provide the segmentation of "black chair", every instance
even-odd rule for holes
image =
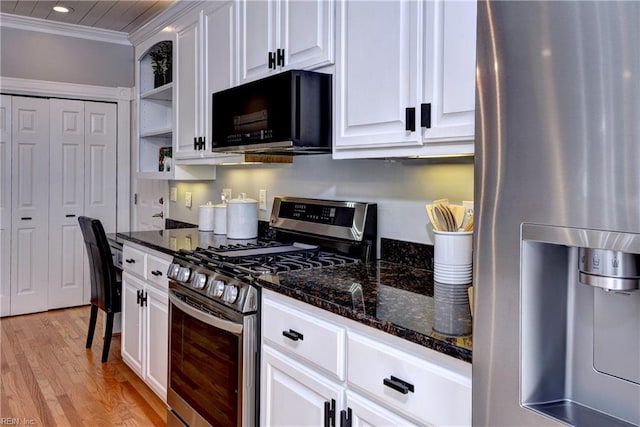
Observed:
[[[117,280],[117,273],[114,266],[110,248],[103,226],[99,220],[82,216],[78,218],[89,259],[91,282],[91,309],[90,320],[86,344],[86,348],[91,348],[99,309],[103,310],[106,314],[106,324],[102,358],[102,364],[107,361],[111,342],[114,318],[115,314],[121,312],[121,282]]]

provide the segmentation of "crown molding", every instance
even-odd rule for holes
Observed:
[[[127,33],[103,29],[94,28],[80,25],[64,23],[37,18],[28,17],[4,13],[0,13],[0,27],[14,28],[23,30],[40,32],[64,36],[131,46]]]
[[[136,30],[129,34],[129,39],[130,43],[136,46],[169,26],[172,26],[177,20],[186,15],[195,9],[202,8],[204,4],[212,2],[229,1],[227,0],[211,0],[203,1],[181,0],[177,0],[172,6]]]
[[[88,85],[60,82],[45,81],[26,79],[7,77],[0,77],[0,92],[8,94],[58,97],[62,97],[76,99],[106,101],[131,101],[133,98],[133,92],[132,88],[122,87],[112,87]]]

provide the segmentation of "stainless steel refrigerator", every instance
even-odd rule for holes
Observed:
[[[477,81],[475,171],[476,230],[474,237],[474,280],[475,294],[473,368],[473,422],[475,426],[606,425],[640,425],[640,251],[640,2],[596,1],[479,1],[478,10]]]

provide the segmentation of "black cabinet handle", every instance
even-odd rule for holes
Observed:
[[[331,399],[331,402],[327,401],[324,402],[324,427],[335,427],[335,399]]]
[[[271,69],[275,69],[276,67],[276,54],[273,52],[269,52],[268,55],[268,68]]]
[[[283,330],[282,335],[294,341],[303,340],[303,334],[300,333],[291,329],[288,330],[290,331],[284,331]]]
[[[414,392],[414,385],[393,376],[390,376],[390,378],[386,378],[382,381],[384,385],[393,389],[403,394],[408,394],[408,392]]]
[[[405,127],[406,131],[414,132],[415,130],[415,108],[413,107],[409,107],[405,109]]]
[[[21,217],[21,220],[32,220],[32,217]]]
[[[158,270],[154,270],[156,271],[151,271],[151,274],[155,276],[162,276],[162,272]]]
[[[141,299],[141,290],[137,290],[137,304],[140,305]]]
[[[285,50],[283,49],[278,48],[277,51],[277,58],[276,62],[278,66],[284,67],[285,63]]]
[[[194,136],[194,151],[198,149],[197,137]]]
[[[126,259],[125,262],[129,264],[133,264],[135,263],[135,259],[131,259],[133,258],[129,259]]]
[[[205,148],[206,137],[202,137],[200,143],[201,144],[200,149],[202,150],[206,149]]]
[[[421,127],[426,128],[431,128],[431,104],[429,103],[424,103],[422,104],[421,105]]]
[[[145,292],[144,292],[141,300],[142,306],[147,306],[147,300],[148,294]]]
[[[77,216],[74,214],[68,214],[64,216],[68,218],[73,218]]]
[[[352,412],[351,408],[347,408],[347,410],[342,410],[340,413],[340,427],[351,427],[352,413]]]

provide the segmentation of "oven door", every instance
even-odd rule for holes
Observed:
[[[255,408],[254,380],[255,376],[255,345],[246,339],[246,333],[255,335],[255,315],[247,316],[214,305],[188,289],[173,289],[174,285],[170,284],[170,349],[168,403],[173,413],[169,414],[168,425],[185,423],[191,427],[202,426],[230,426],[253,425]],[[248,351],[249,357],[245,357],[244,351]]]

